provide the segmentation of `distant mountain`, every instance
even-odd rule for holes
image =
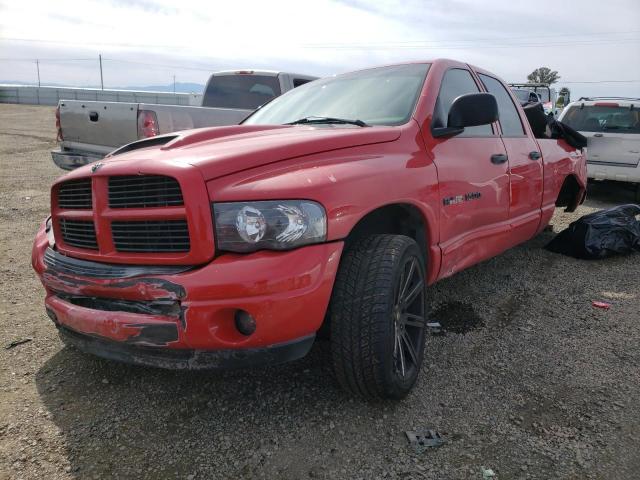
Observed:
[[[104,88],[108,89],[143,91],[166,92],[173,92],[173,84],[167,85],[141,86],[127,86],[123,87],[119,86],[108,86]],[[203,84],[187,82],[176,82],[175,89],[176,93],[190,93],[201,94],[204,90],[205,86]],[[56,87],[85,88],[100,88],[100,85],[94,85],[72,86],[54,83],[49,83],[41,86]],[[0,80],[0,84],[22,85],[29,86],[35,86],[36,84],[32,82],[25,82],[4,80]]]

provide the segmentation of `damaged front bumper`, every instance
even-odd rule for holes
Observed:
[[[86,353],[110,360],[139,365],[178,370],[183,369],[193,370],[204,369],[216,370],[221,369],[231,369],[271,365],[283,363],[301,358],[308,353],[315,339],[315,334],[301,339],[261,348],[214,350],[173,349],[139,346],[107,340],[103,338],[79,333],[66,327],[60,326],[59,331],[60,336],[64,343],[73,346]]]
[[[128,265],[107,264],[76,259],[60,254],[50,247],[43,227],[38,233],[33,247],[32,263],[46,290],[45,306],[49,316],[57,326],[64,341],[92,354],[119,361],[168,368],[190,369],[205,368],[229,368],[278,363],[302,357],[307,353],[324,318],[343,246],[341,242],[314,245],[286,252],[263,251],[245,255],[226,254],[201,267]],[[248,336],[236,328],[235,316],[238,311],[248,312],[255,321],[255,331]]]

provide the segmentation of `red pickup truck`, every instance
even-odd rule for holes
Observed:
[[[504,82],[489,72],[449,59],[374,68],[314,81],[289,92],[261,107],[240,125],[193,130],[146,139],[121,148],[102,161],[79,168],[56,181],[51,190],[51,216],[40,228],[33,247],[32,263],[46,290],[46,310],[65,342],[101,357],[138,364],[180,369],[227,368],[284,362],[305,356],[319,333],[329,335],[336,379],[348,391],[367,398],[402,398],[416,382],[423,356],[428,285],[534,237],[547,225],[557,205],[573,211],[585,197],[586,171],[584,154],[561,139],[535,139],[521,107]]]

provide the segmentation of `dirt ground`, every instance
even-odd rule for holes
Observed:
[[[640,460],[640,255],[585,262],[550,253],[542,248],[554,235],[549,231],[519,247],[431,287],[431,318],[451,325],[446,335],[428,337],[424,367],[415,391],[403,402],[370,404],[348,398],[335,384],[328,366],[326,345],[320,342],[307,358],[285,366],[224,373],[180,373],[109,363],[63,347],[43,307],[43,290],[30,267],[31,242],[38,226],[48,213],[50,183],[62,173],[52,163],[48,152],[55,146],[54,108],[0,105],[0,236],[2,284],[0,299],[0,479],[182,478],[187,479],[248,478],[291,479],[314,478],[482,479],[481,468],[492,469],[499,479],[638,479]],[[574,214],[557,213],[552,222],[557,232],[575,218],[599,208],[632,201],[629,193],[608,187],[594,188],[587,203]],[[425,427],[437,429],[447,441],[442,447],[418,454],[409,447],[404,432]],[[592,308],[592,299],[611,302],[611,310]],[[28,338],[32,341],[7,349],[10,342]]]

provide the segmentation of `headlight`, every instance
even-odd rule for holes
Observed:
[[[326,241],[326,215],[323,207],[315,202],[300,200],[286,200],[284,201],[267,201],[220,203],[213,203],[216,231],[217,247],[221,250],[236,252],[249,252],[262,249],[285,250],[311,244]]]

